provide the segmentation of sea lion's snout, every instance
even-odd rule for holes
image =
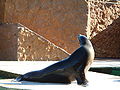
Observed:
[[[81,34],[80,34],[78,35],[77,36],[77,37],[80,43],[80,38]]]
[[[87,37],[83,35],[80,34],[77,36],[79,41],[81,45],[86,44],[87,40]]]
[[[80,38],[81,34],[79,34],[77,35],[78,39]]]

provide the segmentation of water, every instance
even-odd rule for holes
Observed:
[[[0,87],[0,90],[27,90],[25,89],[20,89],[8,88]]]
[[[90,71],[102,73],[113,75],[118,76],[120,76],[120,67],[92,67],[94,68],[90,68]]]

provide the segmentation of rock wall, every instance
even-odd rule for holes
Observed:
[[[88,8],[87,7],[87,3],[83,0],[6,0],[5,5],[4,17],[4,21],[2,21],[6,23],[9,22],[16,23],[20,23],[33,30],[39,34],[45,37],[58,46],[64,49],[70,53],[72,53],[75,49],[79,47],[79,45],[76,37],[78,34],[82,34],[86,35],[87,16],[87,12]]]
[[[4,17],[5,7],[5,0],[0,0],[0,22],[3,22],[4,21]]]
[[[101,34],[107,32],[112,33],[116,33],[117,31],[111,31],[106,29],[110,24],[111,26],[114,30],[115,26],[116,25],[113,25],[112,26],[113,21],[120,17],[120,1],[114,0],[63,0],[0,0],[0,22],[5,22],[5,23],[9,22],[16,23],[21,23],[27,27],[28,27],[33,30],[37,33],[45,37],[55,44],[55,45],[59,46],[64,49],[70,53],[72,53],[75,49],[79,47],[79,45],[76,37],[78,33],[86,35],[90,38],[93,43],[96,51],[96,57],[112,57],[117,58],[119,57],[119,53],[115,53],[118,48],[119,51],[119,48],[116,43],[113,47],[111,44],[112,40],[116,40],[117,39],[119,41],[118,38],[112,37],[111,34]],[[25,57],[30,58],[28,57],[36,59],[31,55],[34,53],[31,53],[29,57],[26,52],[30,49],[24,50],[25,48],[29,48],[27,45],[29,46],[27,43],[25,47],[24,45],[23,47],[19,42],[20,47],[18,47],[23,49],[23,50],[17,49],[22,52],[17,54],[20,57],[25,59],[23,60],[29,60]],[[28,41],[28,40],[27,36],[25,36],[19,33],[19,37],[21,40],[23,39],[24,40],[23,37]],[[107,49],[102,50],[107,46],[111,46],[111,47],[112,48],[108,47],[108,51]],[[106,45],[104,46],[100,46],[104,43],[101,44],[101,41],[105,43],[105,44]],[[16,51],[13,54],[13,56],[16,56]],[[32,33],[31,35],[29,31],[30,37],[31,39],[32,37]],[[6,38],[5,40],[9,45],[9,40],[8,42]],[[50,57],[52,57],[47,54],[45,54],[46,56]],[[22,29],[20,27],[21,31],[19,32],[23,33]],[[25,41],[23,41],[22,42],[25,46]],[[101,38],[105,37],[105,41]],[[34,45],[29,47],[32,48],[30,47],[36,47]],[[4,45],[0,47],[6,47]],[[11,57],[11,54],[7,55]],[[31,49],[32,52],[35,50]],[[27,33],[25,28],[25,33]],[[33,42],[37,44],[39,43],[35,42]],[[110,40],[111,41],[110,43],[108,40]],[[20,38],[22,35],[22,39]],[[4,50],[5,49],[1,48],[2,51],[2,49]],[[12,52],[11,50],[10,48],[10,52]],[[102,31],[107,30],[104,32]],[[4,44],[3,40],[2,43]],[[119,33],[119,29],[117,29],[118,30]],[[113,50],[113,52],[110,51]],[[37,53],[36,56],[38,56]],[[117,44],[120,45],[119,43]],[[24,53],[23,55],[21,54]]]
[[[100,57],[115,58],[120,58],[120,16],[118,19],[114,20],[112,24],[108,26],[105,30],[102,31],[91,39],[94,46],[95,47],[96,57]]]
[[[112,1],[108,0],[103,2],[104,1],[93,1],[89,0],[88,3],[89,8],[88,21],[87,32],[87,36],[89,36],[90,37],[95,49],[96,55],[96,57],[115,58],[120,58],[120,51],[119,53],[120,45],[120,41],[119,43],[120,37],[119,38],[120,31],[120,19],[116,19],[120,17],[120,3],[114,0],[115,1],[111,0]]]
[[[69,54],[69,53],[66,52],[66,51],[59,47],[55,45],[43,37],[39,35],[25,27],[21,25],[18,26],[18,27],[20,31],[19,30],[18,39],[18,60],[46,60],[44,61],[49,60],[60,60],[65,58],[70,55]]]
[[[112,24],[112,22],[120,16],[120,6],[119,2],[116,1],[115,3],[115,0],[108,0],[100,1],[102,0],[96,1],[92,0],[88,0],[89,11],[88,18],[87,33],[87,37],[88,35],[91,39],[92,38],[100,32],[106,29],[108,25]]]
[[[0,23],[0,60],[4,60],[2,61],[6,60],[4,61],[9,60],[17,60],[17,46],[18,42],[17,41],[18,35],[18,31],[16,25],[15,23],[15,25],[7,24]]]
[[[70,55],[64,50],[59,47],[58,47],[49,41],[47,40],[43,37],[39,35],[22,25],[18,24],[9,24],[1,23],[0,26],[0,44],[1,42],[0,47],[0,60],[14,60],[25,61],[29,61],[29,60],[31,61],[46,60],[44,61],[49,60],[60,60],[65,58]]]

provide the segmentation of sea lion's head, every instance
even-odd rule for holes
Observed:
[[[90,42],[88,38],[84,35],[79,34],[78,37],[78,39],[80,43],[80,45],[90,44]]]

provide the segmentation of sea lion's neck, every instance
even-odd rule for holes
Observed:
[[[89,40],[85,42],[80,44],[80,46],[85,46],[92,47],[92,44]]]

